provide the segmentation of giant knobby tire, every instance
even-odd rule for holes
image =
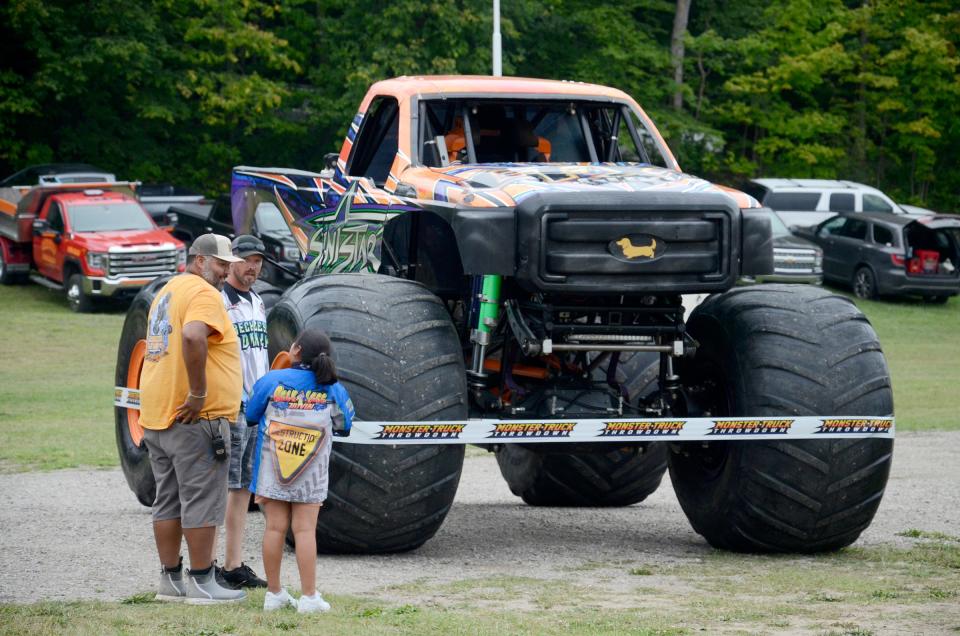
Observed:
[[[689,333],[701,343],[694,359],[681,367],[681,375],[692,396],[714,416],[892,415],[893,404],[889,373],[875,333],[865,317],[850,301],[815,287],[788,285],[765,285],[738,289],[712,297],[693,312],[688,323]],[[893,440],[862,438],[856,439],[737,441],[671,445],[670,474],[679,501],[694,529],[716,548],[751,552],[814,552],[838,549],[852,543],[871,522],[884,492],[892,457]]]
[[[351,396],[359,419],[377,421],[463,420],[467,415],[467,398],[463,357],[456,331],[442,302],[418,283],[376,275],[338,274],[305,279],[291,287],[271,312],[268,323],[271,357],[288,348],[298,332],[307,326],[321,328],[332,337],[339,376]],[[450,509],[460,477],[464,453],[463,445],[368,445],[335,442],[331,461],[329,494],[317,524],[317,550],[328,553],[381,553],[416,549],[436,533]]]
[[[626,506],[642,501],[657,489],[667,468],[667,450],[665,444],[654,442],[641,446],[617,446],[609,444],[597,444],[594,453],[543,453],[513,444],[505,444],[496,450],[496,457],[501,473],[512,492],[529,505],[542,506]],[[655,354],[626,354],[617,368],[617,380],[627,388],[632,403],[656,389],[659,356]],[[606,375],[606,362],[600,366],[601,374]]]
[[[171,277],[166,275],[150,283],[137,294],[129,307],[121,333],[115,376],[115,386],[138,388],[145,349],[145,340],[149,310],[155,296]],[[142,443],[143,431],[139,424],[139,410],[115,407],[115,429],[117,446],[123,472],[129,486],[141,504],[151,507],[155,498],[155,482],[146,448]]]
[[[254,282],[252,288],[261,298],[264,303],[266,313],[269,314],[271,310],[279,300],[283,294],[283,290],[265,280],[259,279]]]

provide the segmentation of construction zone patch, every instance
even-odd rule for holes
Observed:
[[[598,437],[630,437],[643,436],[660,437],[679,436],[685,425],[685,420],[675,421],[642,421],[620,422],[604,422],[604,427]]]
[[[391,440],[401,440],[416,439],[420,440],[459,439],[466,425],[462,424],[388,424],[382,425],[374,439]]]
[[[885,419],[855,418],[838,418],[836,419],[824,419],[815,433],[820,434],[830,433],[839,434],[848,434],[881,433],[889,432],[893,426],[893,421]]]
[[[555,422],[549,423],[499,423],[494,425],[494,430],[490,433],[489,438],[563,438],[570,437],[576,426],[576,422]]]
[[[769,434],[785,434],[789,432],[794,422],[794,419],[782,419],[758,421],[754,419],[747,420],[736,420],[714,421],[708,435],[715,436],[756,435]]]
[[[317,456],[318,452],[321,447],[325,431],[321,429],[306,428],[275,421],[270,421],[267,433],[276,458],[276,477],[281,484],[288,484],[295,480],[312,462]]]

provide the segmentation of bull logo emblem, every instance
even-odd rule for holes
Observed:
[[[624,257],[630,260],[642,257],[650,259],[654,258],[656,254],[657,244],[656,239],[652,238],[649,245],[635,246],[628,237],[624,237],[615,242],[621,249]]]

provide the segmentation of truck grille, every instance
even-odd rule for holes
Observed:
[[[774,247],[774,274],[796,274],[815,273],[815,264],[816,254],[814,250],[802,249],[778,248]]]
[[[687,195],[683,197],[652,196],[637,192],[630,197],[596,197],[596,205],[588,207],[549,202],[534,209],[526,201],[518,207],[518,280],[537,290],[603,293],[686,293],[723,290],[733,286],[738,272],[740,241],[739,210],[714,197]]]
[[[108,277],[149,277],[175,272],[177,267],[177,253],[175,249],[167,249],[152,251],[109,252]]]

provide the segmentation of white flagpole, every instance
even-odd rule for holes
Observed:
[[[492,47],[492,52],[493,76],[502,76],[501,43],[500,22],[500,4],[499,0],[493,0],[493,24]]]

